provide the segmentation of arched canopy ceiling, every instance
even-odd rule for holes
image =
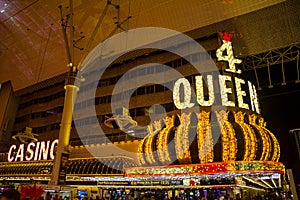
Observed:
[[[58,7],[62,4],[62,13],[63,17],[69,14],[69,0],[0,0],[0,83],[11,80],[15,91],[17,90],[62,73],[68,70],[66,66],[68,62],[66,53],[65,46],[61,24],[61,18],[60,11]],[[91,49],[109,36],[116,27],[117,22],[121,23],[121,28],[117,29],[114,33],[135,28],[148,26],[159,27],[163,27],[179,31],[184,32],[232,18],[283,2],[285,0],[251,0],[247,1],[241,0],[167,0],[112,0],[112,5],[109,6],[103,21],[91,46]],[[106,0],[73,0],[74,14],[74,39],[77,43],[74,52],[75,65],[81,60],[84,51],[79,48],[85,49],[99,18],[103,12],[106,4]],[[126,20],[130,15],[130,19]]]

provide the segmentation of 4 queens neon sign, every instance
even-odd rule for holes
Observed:
[[[212,75],[202,76],[200,75],[195,77],[196,85],[196,97],[197,103],[201,106],[213,106],[217,102],[217,98],[216,94],[219,94],[221,101],[221,105],[224,106],[238,107],[251,110],[255,112],[260,113],[259,103],[255,87],[250,81],[246,81],[242,79],[237,77],[233,77],[229,75],[218,75],[218,81],[214,81]],[[173,98],[175,106],[179,109],[184,109],[193,107],[196,103],[192,101],[192,90],[191,85],[187,78],[181,78],[176,81],[174,85],[173,92]],[[223,44],[217,49],[216,54],[218,61],[228,61],[228,68],[223,69],[227,72],[240,74],[241,70],[236,68],[236,64],[240,64],[242,61],[234,57],[232,45],[230,41],[231,35],[225,32],[221,34],[223,38]],[[205,86],[204,79],[206,79],[206,88],[208,98],[205,98],[204,89]],[[215,93],[215,89],[219,89],[220,93]],[[222,54],[226,51],[226,55]],[[183,96],[181,95],[182,93],[183,90]],[[218,82],[218,84],[214,83]]]
[[[19,148],[18,149],[16,145],[12,145],[9,150],[8,155],[8,161],[10,162],[25,161],[29,161],[36,160],[34,161],[41,160],[53,160],[55,155],[55,147],[56,147],[58,143],[58,139],[57,139],[53,141],[45,141],[35,142],[29,143],[26,147],[25,144],[20,144]]]

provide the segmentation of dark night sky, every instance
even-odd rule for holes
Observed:
[[[292,83],[285,86],[280,86],[272,88],[268,88],[261,90],[258,94],[260,97],[261,114],[264,118],[267,123],[267,127],[270,131],[274,133],[279,142],[281,150],[280,162],[281,162],[285,165],[286,169],[292,169],[293,171],[294,179],[296,184],[300,184],[300,160],[293,135],[288,131],[292,129],[300,128],[300,83]]]
[[[300,83],[291,83],[284,86],[274,86],[274,88],[265,88],[258,92],[259,98],[260,99],[261,113],[267,123],[267,128],[273,132],[279,141],[281,148],[281,156],[280,161],[281,161],[288,165],[295,160],[296,153],[292,147],[293,143],[290,136],[289,130],[297,128],[300,128]]]
[[[300,159],[298,156],[295,143],[289,130],[297,128],[300,128],[300,83],[295,82],[298,78],[296,61],[292,61],[284,64],[285,76],[286,85],[282,85],[283,80],[283,76],[281,64],[270,66],[271,81],[274,88],[267,87],[270,85],[267,67],[261,68],[257,70],[259,83],[262,89],[257,91],[259,99],[261,111],[261,115],[267,124],[266,128],[270,130],[275,135],[279,142],[281,150],[280,162],[283,162],[286,168],[293,168],[294,174],[297,176],[300,184],[300,170],[296,170],[300,167]],[[257,82],[253,70],[245,71],[241,74],[244,78],[249,80],[257,86]]]

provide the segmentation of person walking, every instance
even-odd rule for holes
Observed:
[[[14,189],[7,189],[9,190],[5,190],[0,197],[0,200],[20,200],[21,198],[21,196],[18,190]]]

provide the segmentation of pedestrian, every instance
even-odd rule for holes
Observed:
[[[9,190],[5,190],[0,197],[0,200],[20,200],[21,198],[21,196],[18,190],[14,189],[7,189]]]

